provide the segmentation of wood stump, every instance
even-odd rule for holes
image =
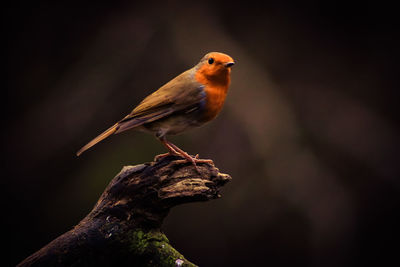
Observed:
[[[112,180],[99,199],[91,212],[77,225],[71,230],[58,237],[44,247],[21,262],[18,266],[180,266],[195,266],[171,246],[167,238],[160,230],[162,224],[170,209],[177,205],[190,202],[211,200],[220,197],[219,189],[232,179],[229,175],[220,173],[218,169],[212,164],[204,163],[198,164],[196,169],[192,164],[174,156],[168,156],[157,159],[153,162],[132,166],[125,166],[117,176]]]

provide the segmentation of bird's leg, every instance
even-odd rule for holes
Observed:
[[[194,157],[193,157],[186,152],[181,149],[172,143],[166,140],[165,140],[171,147],[183,157],[187,160],[191,162],[196,166],[196,163],[213,163],[213,161],[212,160],[202,159],[198,159],[199,155],[198,154]]]
[[[183,157],[186,161],[188,161],[192,163],[196,169],[198,171],[196,163],[208,163],[213,164],[213,161],[211,160],[202,159],[198,159],[199,155],[198,154],[194,157],[193,157],[172,143],[167,140],[165,136],[164,136],[157,137],[163,145],[169,150],[169,152],[164,154],[158,155],[155,159],[156,161],[163,157],[165,157],[171,155],[179,156]]]
[[[181,154],[176,151],[175,150],[169,143],[166,139],[164,135],[163,137],[158,138],[163,145],[167,148],[169,152],[162,154],[158,155],[155,157],[155,161],[157,161],[162,158],[168,156],[172,155],[177,156],[181,156]]]

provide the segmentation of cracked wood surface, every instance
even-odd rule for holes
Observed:
[[[222,173],[211,163],[199,163],[197,169],[190,163],[182,161],[180,157],[168,156],[149,163],[132,166],[125,166],[117,176],[113,178],[99,199],[91,212],[77,225],[71,230],[60,236],[21,262],[18,266],[125,266],[129,265],[142,266],[195,266],[171,246],[167,238],[160,230],[163,221],[172,207],[185,203],[199,201],[205,201],[221,197],[219,193],[220,188],[231,180],[230,176]]]

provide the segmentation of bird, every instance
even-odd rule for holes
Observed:
[[[231,67],[236,63],[231,56],[220,52],[210,52],[203,56],[199,62],[193,67],[177,76],[155,91],[146,97],[126,116],[81,148],[76,154],[78,156],[93,146],[111,135],[120,133],[131,129],[135,129],[152,133],[167,149],[169,152],[158,156],[164,156],[173,155],[181,157],[185,160],[191,162],[196,168],[196,163],[210,162],[212,160],[199,159],[198,154],[193,157],[183,150],[171,142],[167,140],[166,136],[180,134],[192,128],[199,127],[215,118],[220,112],[225,101],[231,80]]]

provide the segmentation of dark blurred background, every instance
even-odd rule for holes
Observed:
[[[399,171],[399,101],[398,14],[395,8],[382,1],[367,2],[331,1],[275,1],[202,1],[197,3],[188,1],[113,1],[107,4],[64,1],[54,3],[16,2],[3,8],[4,40],[6,44],[6,89],[3,93],[2,168],[2,202],[3,244],[7,250],[1,261],[7,266],[14,265],[78,223],[91,209],[108,183],[124,165],[133,165],[150,161],[159,153],[165,152],[163,146],[151,135],[134,131],[113,136],[77,158],[74,153],[88,141],[128,113],[144,97],[180,73],[196,64],[205,53],[216,50],[227,53],[237,61],[232,73],[232,83],[225,107],[217,119],[203,127],[170,139],[189,152],[213,159],[222,172],[228,173],[234,178],[223,190],[221,199],[205,203],[195,203],[174,208],[166,220],[163,229],[174,247],[199,266],[359,266],[363,265],[382,266],[399,263],[398,237],[400,188]]]

